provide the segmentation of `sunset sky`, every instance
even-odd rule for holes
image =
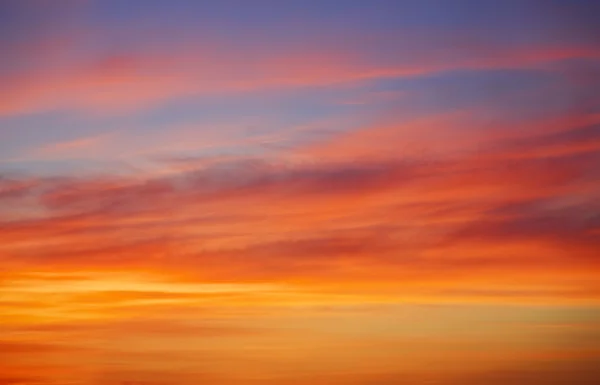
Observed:
[[[0,0],[0,385],[594,385],[600,377],[600,249],[600,2],[577,0]]]

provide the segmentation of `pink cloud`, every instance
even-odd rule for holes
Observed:
[[[410,59],[383,64],[341,50],[316,48],[284,53],[257,53],[249,56],[242,50],[237,52],[231,47],[215,48],[209,45],[204,51],[191,47],[184,47],[180,51],[159,53],[161,51],[123,54],[110,54],[88,62],[66,68],[51,68],[44,70],[29,70],[3,80],[7,87],[0,102],[0,112],[6,115],[51,109],[82,109],[90,111],[121,111],[153,105],[170,99],[188,96],[284,89],[292,87],[305,87],[324,86],[382,78],[421,76],[456,69],[483,69],[527,67],[564,59],[598,56],[598,51],[588,47],[537,47],[532,49],[499,47],[482,53],[474,49],[459,58],[430,57],[424,54]]]

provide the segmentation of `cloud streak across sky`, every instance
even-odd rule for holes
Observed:
[[[8,1],[0,4],[0,47],[8,59],[0,62],[0,385],[35,384],[399,384],[589,384],[599,375],[592,362],[599,359],[600,183],[600,33],[591,15],[599,8],[588,1],[218,1]]]

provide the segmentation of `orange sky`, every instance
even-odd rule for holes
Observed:
[[[591,385],[600,375],[600,258],[600,122],[598,29],[587,15],[597,7],[585,1],[410,1],[336,2],[322,1],[244,2],[142,1],[8,0],[0,9],[0,47],[11,56],[0,72],[0,385],[280,385],[401,385],[424,384],[461,385]]]

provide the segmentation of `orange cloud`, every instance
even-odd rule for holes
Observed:
[[[293,291],[320,292],[337,297],[335,286],[356,296],[366,289],[374,301],[391,301],[402,291],[404,297],[470,300],[590,302],[597,302],[599,293],[593,277],[598,267],[594,252],[600,247],[596,235],[599,226],[594,199],[599,190],[596,167],[598,154],[581,148],[582,141],[593,141],[600,133],[594,126],[578,126],[549,134],[533,129],[516,139],[512,136],[492,141],[487,149],[436,155],[435,159],[406,158],[391,151],[371,159],[359,156],[344,143],[363,143],[365,155],[392,141],[385,135],[370,134],[368,129],[305,149],[306,160],[290,163],[236,161],[157,177],[74,178],[6,181],[4,199],[34,199],[39,206],[39,217],[1,223],[2,261],[8,272],[33,269],[68,271],[79,269],[160,271],[171,278],[211,282],[268,282],[292,284]],[[460,124],[465,114],[420,121],[403,127],[409,130],[432,130],[447,120],[451,126]],[[105,298],[128,298],[125,303],[144,302],[124,289]],[[156,301],[182,303],[198,300],[183,294]],[[559,144],[567,150],[557,153],[542,151]],[[394,135],[393,125],[372,131]],[[290,294],[283,292],[271,297],[275,304]],[[416,136],[415,141],[426,143],[426,137]],[[306,301],[324,301],[308,296]],[[525,278],[521,286],[513,282]]]
[[[406,123],[367,127],[298,148],[294,160],[214,159],[160,175],[43,178],[14,175],[0,180],[0,206],[31,205],[33,211],[24,217],[2,218],[0,225],[0,295],[2,381],[8,384],[33,383],[55,385],[85,380],[89,383],[160,382],[235,384],[259,378],[261,383],[345,384],[439,381],[447,385],[507,381],[546,384],[551,377],[566,381],[569,368],[550,372],[540,364],[597,359],[598,352],[581,341],[593,341],[596,330],[581,322],[594,316],[575,315],[576,307],[596,307],[600,298],[597,281],[599,241],[597,153],[582,143],[595,143],[600,132],[592,119],[536,122],[501,135],[453,138],[449,133],[477,121],[471,112],[433,117]],[[453,151],[431,151],[431,158],[422,157],[436,128],[443,127]],[[425,149],[410,155],[395,152],[391,143],[412,133],[412,142]],[[577,327],[548,328],[556,314]],[[576,379],[585,384],[595,371],[583,365]],[[556,313],[533,316],[529,313],[549,308]],[[524,362],[536,369],[521,369]],[[516,328],[512,320],[527,324]]]
[[[507,128],[499,122],[483,131],[480,111],[462,111],[399,122],[395,117],[294,147],[292,153],[266,156],[165,157],[169,172],[121,176],[41,177],[14,174],[0,178],[0,385],[121,384],[337,384],[341,385],[414,383],[469,384],[592,384],[598,372],[590,362],[598,359],[596,318],[600,292],[597,281],[600,222],[599,194],[600,134],[597,115],[578,109],[563,117],[525,122]],[[469,54],[458,59],[424,55],[379,65],[349,53],[314,49],[288,55],[260,53],[242,62],[245,53],[222,48],[188,52],[111,55],[72,67],[11,76],[1,107],[6,115],[61,108],[101,112],[143,107],[184,96],[328,85],[389,77],[418,76],[456,69],[518,68],[571,58],[597,56],[597,50],[582,48],[501,49],[468,47]],[[96,135],[47,145],[28,154],[33,158],[88,157],[93,153],[116,153],[114,139]],[[68,44],[51,43],[30,48],[32,57],[60,57],[72,49]],[[222,144],[228,135],[211,139]]]
[[[337,85],[389,78],[425,76],[445,71],[543,67],[562,79],[553,91],[574,94],[573,108],[550,118],[502,117],[490,123],[489,109],[463,110],[412,119],[393,114],[350,131],[328,131],[263,155],[224,155],[193,157],[172,152],[279,141],[282,131],[229,141],[233,127],[219,126],[211,137],[197,137],[197,127],[185,126],[141,140],[127,135],[81,137],[36,147],[24,156],[36,160],[107,158],[128,151],[149,165],[149,172],[77,176],[31,176],[15,173],[0,178],[0,385],[133,384],[143,385],[359,384],[592,384],[598,373],[598,331],[600,223],[600,129],[595,97],[585,92],[594,81],[594,72],[562,71],[599,54],[597,47],[543,46],[503,46],[449,37],[453,49],[435,51],[422,41],[398,42],[416,48],[408,55],[375,59],[317,41],[304,48],[244,47],[215,42],[168,48],[155,46],[96,55],[80,51],[83,39],[53,38],[33,44],[18,44],[7,51],[21,62],[44,62],[44,70],[20,64],[1,76],[0,114],[8,115],[61,109],[100,113],[128,111],[184,97]],[[387,100],[393,93],[376,91],[358,102]],[[323,129],[320,124],[293,128],[296,133]]]

